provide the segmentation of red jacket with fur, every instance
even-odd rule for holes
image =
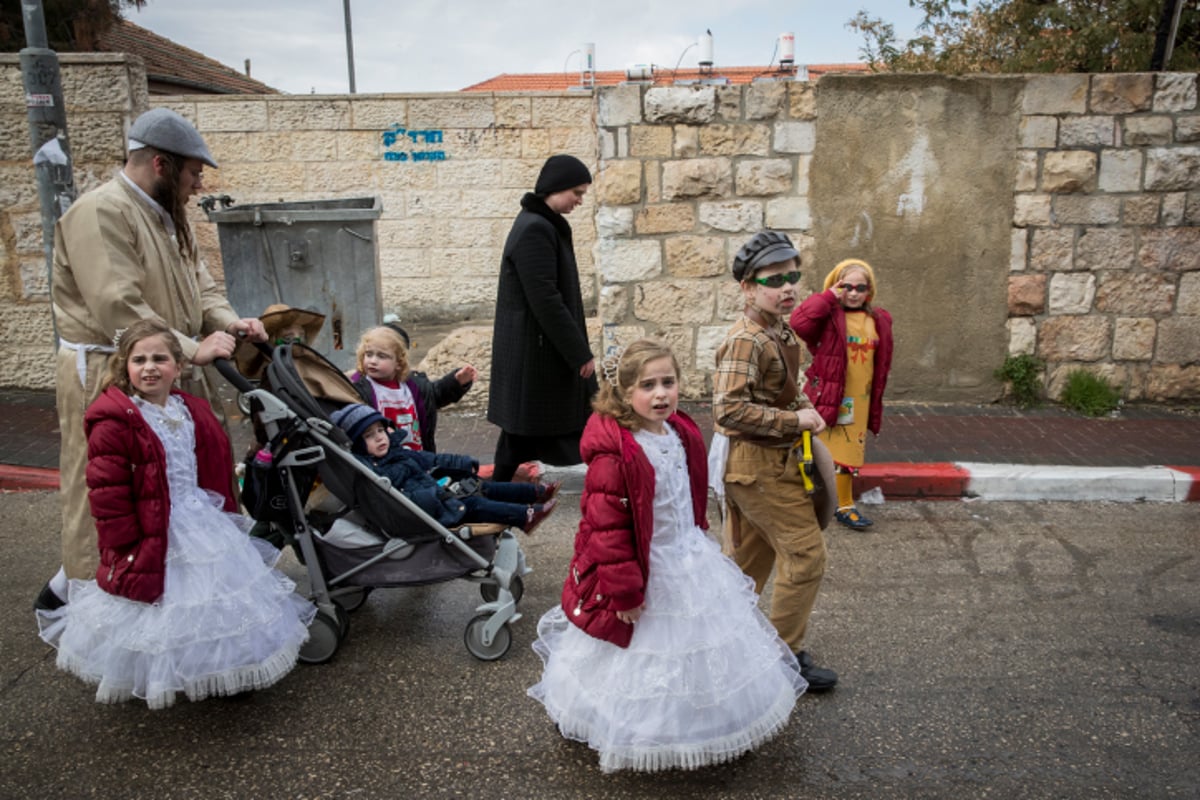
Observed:
[[[96,523],[100,558],[96,578],[100,587],[111,594],[146,603],[156,602],[163,594],[170,511],[170,499],[164,447],[130,398],[119,389],[111,386],[88,407],[84,422],[88,445],[86,477],[90,507]],[[232,479],[232,453],[228,437],[206,400],[178,391],[194,422],[199,486],[223,496],[225,511],[237,511]]]
[[[587,423],[581,440],[580,453],[588,466],[581,503],[582,519],[575,540],[574,554],[562,594],[562,606],[569,620],[591,636],[625,647],[629,644],[634,627],[618,619],[615,613],[642,606],[649,569],[649,549],[653,531],[654,469],[631,433],[609,416],[593,414]],[[681,411],[668,418],[681,439],[686,455],[696,525],[706,530],[707,464],[704,442],[695,423]]]

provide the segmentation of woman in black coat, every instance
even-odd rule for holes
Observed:
[[[494,326],[488,419],[502,430],[496,447],[494,481],[509,481],[522,461],[538,460],[560,466],[580,463],[579,442],[596,388],[594,357],[589,346],[571,229],[564,217],[580,204],[591,182],[591,174],[581,160],[569,155],[554,155],[544,163],[533,192],[525,195],[505,245],[500,271]]]

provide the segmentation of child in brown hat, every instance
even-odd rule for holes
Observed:
[[[273,304],[268,306],[259,318],[265,328],[268,338],[267,343],[272,346],[290,343],[310,344],[322,327],[325,319],[324,315],[314,311],[292,307],[285,304]],[[267,359],[252,345],[243,342],[238,347],[235,356],[239,371],[247,378],[256,379],[260,377]]]

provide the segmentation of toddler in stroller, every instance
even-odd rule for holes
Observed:
[[[555,509],[558,484],[539,484],[480,481],[477,476],[478,462],[468,456],[432,453],[405,448],[406,432],[393,429],[381,413],[364,404],[350,404],[334,412],[330,419],[348,434],[354,454],[375,472],[388,478],[392,484],[440,524],[451,527],[464,523],[497,523],[531,532]],[[452,480],[456,487],[472,487],[455,492],[446,486]],[[435,470],[444,477],[439,482],[431,473]]]

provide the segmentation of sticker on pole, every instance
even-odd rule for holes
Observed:
[[[26,93],[26,103],[27,107],[54,107],[54,99],[52,94],[38,94]]]

